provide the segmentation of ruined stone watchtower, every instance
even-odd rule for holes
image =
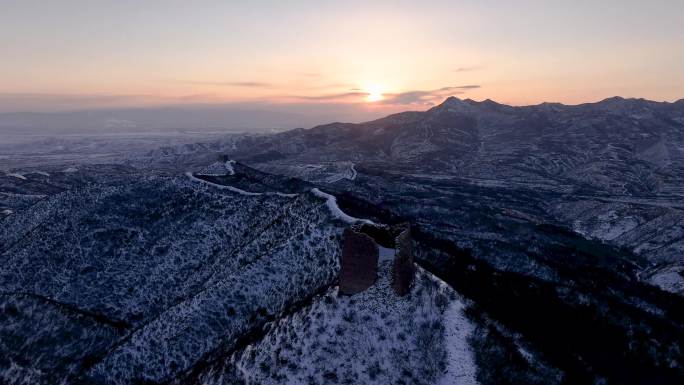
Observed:
[[[340,279],[340,291],[344,294],[349,295],[364,291],[376,281],[379,250],[378,246],[373,239],[369,236],[349,228],[344,230],[344,238],[342,252]]]
[[[391,272],[391,278],[392,286],[397,295],[403,296],[409,293],[414,278],[415,272],[410,231],[410,225],[406,223],[401,225],[390,227],[371,226],[367,225],[345,229],[342,249],[341,266],[339,281],[340,293],[350,295],[364,291],[375,283],[377,276],[380,245],[386,248],[394,249],[394,257]]]

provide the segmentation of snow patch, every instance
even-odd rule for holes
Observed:
[[[23,180],[27,180],[27,178],[23,175],[19,173],[8,173],[7,176],[14,177]]]
[[[358,174],[355,168],[355,164],[353,163],[351,163],[350,169],[352,173],[350,177],[347,178],[350,180],[355,180]]]
[[[573,222],[573,231],[576,233],[585,237],[589,235],[583,230],[582,222],[580,220],[576,220],[574,221]]]
[[[444,314],[446,344],[448,358],[446,371],[439,384],[444,385],[458,384],[461,385],[473,385],[478,384],[476,377],[477,367],[474,360],[473,353],[468,342],[468,337],[472,334],[474,327],[464,314],[465,304],[459,300],[451,302]]]
[[[388,261],[393,261],[396,253],[396,249],[391,248],[387,248],[380,246],[379,247],[379,262]]]
[[[669,292],[677,294],[684,294],[684,278],[680,274],[681,267],[669,267],[656,272],[647,279],[649,283]]]
[[[225,167],[228,173],[228,175],[235,175],[234,167],[235,161],[233,160],[229,160],[225,162]]]
[[[236,174],[233,167],[235,161],[231,160],[227,160],[229,161],[223,162],[217,161],[206,167],[204,169],[197,173],[198,175],[211,176],[232,176]]]
[[[47,195],[41,194],[19,194],[7,192],[0,192],[0,195],[3,195],[7,197],[18,198],[28,198],[41,199],[47,197]]]
[[[438,384],[443,385],[450,385],[454,384],[465,385],[475,385],[479,384],[476,378],[477,370],[473,352],[468,341],[475,328],[471,321],[467,318],[464,311],[466,306],[463,300],[457,296],[455,300],[450,301],[448,306],[443,315],[443,320],[445,328],[445,343],[447,351],[447,367],[443,375]],[[435,281],[444,289],[450,291],[454,291],[447,283],[418,266],[417,271],[421,274],[425,274],[431,277]]]
[[[534,355],[527,350],[522,346],[519,344],[517,344],[517,349],[521,356],[529,363],[534,363]]]
[[[318,197],[326,199],[326,203],[335,218],[339,219],[344,222],[350,224],[360,223],[364,223],[370,225],[375,225],[375,223],[367,219],[361,219],[349,216],[341,210],[337,204],[336,197],[330,194],[323,192],[317,188],[313,188],[311,192]]]
[[[583,221],[577,220],[573,221],[573,230],[580,235],[587,237],[596,238],[605,241],[612,241],[633,230],[639,226],[639,221],[634,216],[625,216],[619,215],[615,210],[611,210],[601,214],[592,219]]]
[[[327,177],[323,180],[328,183],[334,183],[344,179],[354,181],[358,174],[355,168],[355,164],[351,162],[342,162],[329,165],[332,169],[339,169],[339,167],[344,167],[348,166],[349,167],[340,171],[336,170],[336,172],[330,176]]]

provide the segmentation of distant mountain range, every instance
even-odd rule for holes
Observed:
[[[451,97],[442,104],[424,112],[405,112],[362,124],[337,123],[315,127],[310,130],[295,130],[272,136],[260,142],[239,147],[234,153],[237,158],[268,164],[300,163],[327,161],[354,161],[369,165],[389,164],[405,173],[439,175],[471,180],[475,183],[490,183],[535,186],[539,188],[570,192],[588,191],[624,195],[658,195],[681,196],[684,192],[684,99],[674,103],[661,103],[638,99],[611,98],[595,103],[574,106],[546,103],[534,106],[516,107],[499,104],[490,100],[479,102]]]

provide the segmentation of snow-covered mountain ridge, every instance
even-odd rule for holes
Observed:
[[[0,251],[5,262],[0,270],[0,305],[4,315],[0,324],[0,378],[7,383],[101,383],[105,384],[156,383],[183,383],[193,378],[208,381],[215,374],[204,367],[208,361],[232,370],[247,364],[216,359],[241,355],[240,339],[271,324],[299,329],[297,317],[306,317],[330,303],[371,305],[371,301],[397,303],[386,310],[384,322],[409,322],[437,328],[443,336],[423,336],[445,344],[446,334],[464,341],[472,330],[449,323],[454,316],[467,326],[461,303],[448,320],[444,313],[456,294],[426,272],[414,288],[415,298],[404,300],[389,292],[387,272],[365,297],[339,298],[333,286],[339,271],[341,231],[351,224],[373,223],[367,220],[352,218],[337,206],[335,197],[306,185],[271,184],[272,195],[259,190],[266,182],[251,177],[246,166],[224,162],[225,180],[216,175],[164,176],[120,175],[127,183],[87,184],[53,194],[22,210],[21,215],[7,215],[0,233]],[[475,367],[470,356],[448,358],[448,345],[430,347],[440,354],[433,354],[405,331],[402,338],[391,337],[392,349],[412,352],[403,364],[430,383],[443,377],[453,361],[471,360],[465,369],[474,382]],[[340,377],[369,375],[378,383],[386,377],[384,362],[373,375],[360,366],[337,372]],[[281,318],[295,304],[316,296],[322,290],[325,294],[289,317]],[[371,324],[348,322],[359,338],[365,333],[376,333]],[[321,380],[330,376],[335,366],[319,364]],[[320,320],[318,328],[337,328],[335,318]],[[407,312],[408,306],[423,308],[422,317]],[[391,378],[402,378],[402,371],[394,371]],[[263,336],[263,341],[270,341],[272,331]],[[444,296],[444,305],[432,296]],[[233,179],[239,188],[226,184]],[[464,344],[464,354],[473,354]],[[313,351],[303,359],[315,358]],[[384,361],[382,354],[371,358]],[[257,343],[247,349],[261,349]]]

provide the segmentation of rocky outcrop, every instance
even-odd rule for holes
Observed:
[[[403,228],[395,240],[395,244],[396,252],[392,272],[392,286],[398,296],[403,296],[409,293],[415,274],[415,268],[413,260],[412,242],[410,232],[410,226],[408,223],[403,225]]]
[[[344,232],[344,239],[341,262],[340,283],[340,293],[350,295],[361,292],[374,284],[377,276],[377,269],[379,254],[379,250],[378,246],[372,238],[367,235],[360,233],[348,228]]]

